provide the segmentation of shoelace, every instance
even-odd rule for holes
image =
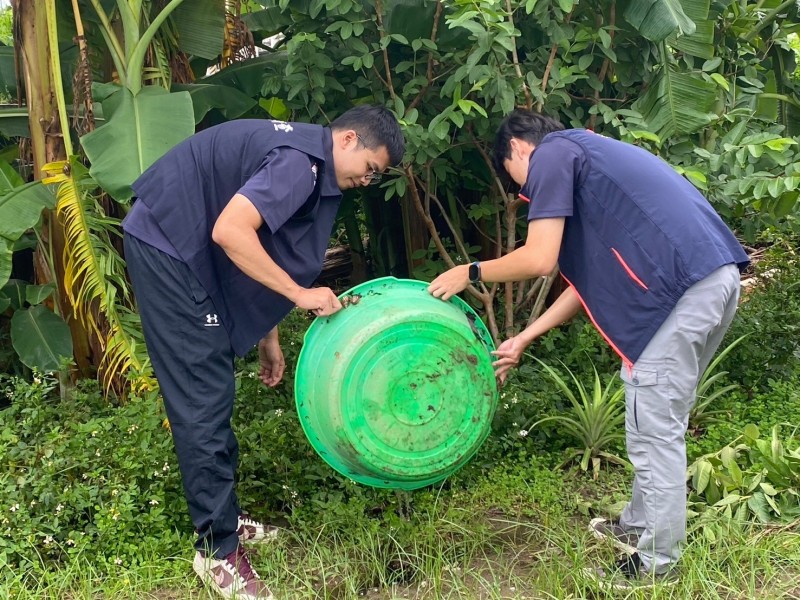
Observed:
[[[234,572],[237,572],[246,583],[254,579],[260,579],[260,577],[249,561],[245,548],[239,545],[235,551],[226,557],[227,562],[234,567]]]

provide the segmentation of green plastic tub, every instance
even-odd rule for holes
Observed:
[[[331,317],[317,318],[308,329],[298,363],[295,380],[295,395],[299,419],[312,446],[331,467],[356,482],[381,488],[414,489],[440,481],[467,463],[488,435],[498,396],[490,352],[495,348],[487,329],[472,309],[457,296],[446,302],[430,296],[425,282],[384,277],[356,286],[339,298],[348,306]]]

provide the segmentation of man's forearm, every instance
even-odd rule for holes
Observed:
[[[574,317],[582,308],[580,300],[574,289],[570,285],[557,299],[548,309],[529,326],[518,335],[524,340],[526,345],[530,344],[534,340],[548,331],[560,325]]]

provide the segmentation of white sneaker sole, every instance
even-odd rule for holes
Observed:
[[[638,549],[622,541],[615,537],[604,534],[599,531],[595,528],[596,525],[609,522],[609,519],[599,517],[601,518],[595,518],[590,521],[589,529],[597,540],[609,541],[617,548],[630,555],[637,553]]]

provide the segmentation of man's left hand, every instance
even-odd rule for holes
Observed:
[[[281,381],[285,368],[285,362],[283,354],[279,344],[277,336],[272,337],[268,336],[261,340],[258,345],[258,350],[260,365],[259,377],[264,384],[270,387],[274,387]]]
[[[468,265],[459,265],[441,274],[429,284],[428,291],[435,297],[440,298],[445,301],[464,290],[469,284],[469,269]]]

